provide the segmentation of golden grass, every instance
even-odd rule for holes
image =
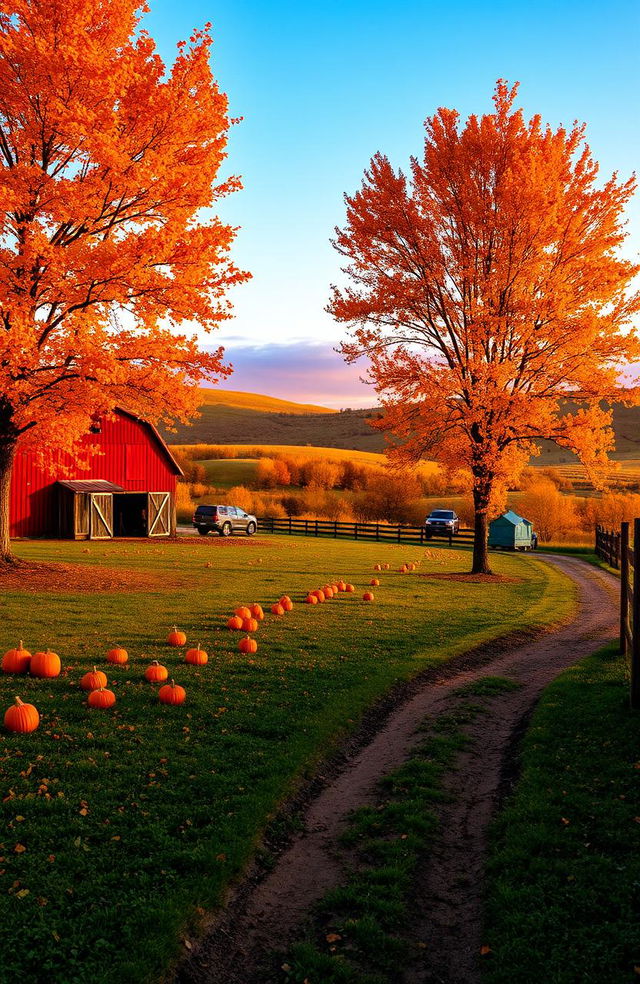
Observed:
[[[207,406],[223,405],[265,412],[278,413],[305,414],[331,414],[339,412],[329,408],[311,404],[302,404],[260,394],[209,388],[199,388],[202,399],[202,405]]]

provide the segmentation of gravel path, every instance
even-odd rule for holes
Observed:
[[[284,950],[312,903],[341,881],[342,869],[335,845],[350,811],[373,800],[378,778],[400,766],[420,739],[417,730],[426,717],[434,717],[447,710],[447,703],[453,691],[483,675],[509,676],[523,685],[493,700],[470,727],[471,742],[448,778],[451,801],[441,810],[441,835],[418,880],[411,935],[428,945],[419,951],[421,959],[398,978],[398,984],[478,984],[482,918],[483,876],[488,824],[497,806],[506,763],[513,757],[514,743],[542,690],[559,672],[616,635],[618,582],[609,574],[573,558],[548,555],[543,559],[563,570],[579,587],[579,612],[573,623],[538,637],[535,641],[491,656],[481,665],[435,681],[428,681],[388,716],[377,733],[307,807],[302,831],[278,859],[272,872],[260,882],[242,886],[222,917],[178,970],[178,984],[261,984],[260,963],[273,949]]]

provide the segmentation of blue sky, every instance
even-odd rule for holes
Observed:
[[[374,2],[272,3],[244,0],[218,5],[202,0],[149,0],[152,12],[143,19],[166,62],[173,60],[176,41],[188,38],[193,27],[212,21],[214,74],[229,97],[231,114],[244,119],[233,131],[229,149],[229,170],[242,176],[245,189],[222,204],[223,219],[241,227],[234,252],[237,262],[252,272],[254,280],[233,292],[236,319],[215,336],[225,346],[236,371],[224,386],[333,406],[372,405],[376,396],[358,381],[358,367],[347,367],[333,349],[345,332],[324,311],[330,284],[339,278],[339,258],[328,241],[344,217],[343,193],[355,191],[372,154],[381,149],[399,167],[421,151],[423,120],[443,104],[457,109],[462,117],[489,109],[496,78],[520,82],[519,102],[528,116],[538,112],[552,125],[587,122],[587,139],[604,177],[616,170],[626,178],[640,162],[640,75],[638,51],[640,4],[635,0],[605,4],[592,2],[492,3]],[[640,251],[640,205],[637,196],[628,212],[631,237],[627,251],[636,257]]]

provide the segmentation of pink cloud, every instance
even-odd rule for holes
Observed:
[[[221,385],[220,389],[253,392],[303,403],[311,403],[338,409],[376,406],[378,402],[375,390],[361,381],[366,369],[365,359],[354,365],[347,365],[339,354],[329,344],[304,341],[292,343],[278,343],[262,346],[232,340],[225,348],[225,361],[233,365],[233,374]]]

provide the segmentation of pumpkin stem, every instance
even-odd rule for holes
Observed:
[[[173,678],[171,680],[171,687],[174,688],[175,688],[175,682]]]
[[[15,698],[15,702],[17,706],[22,706],[23,704],[23,702],[19,696],[16,696]]]
[[[18,649],[21,650],[24,648],[23,644],[23,640],[20,640],[19,643]]]

